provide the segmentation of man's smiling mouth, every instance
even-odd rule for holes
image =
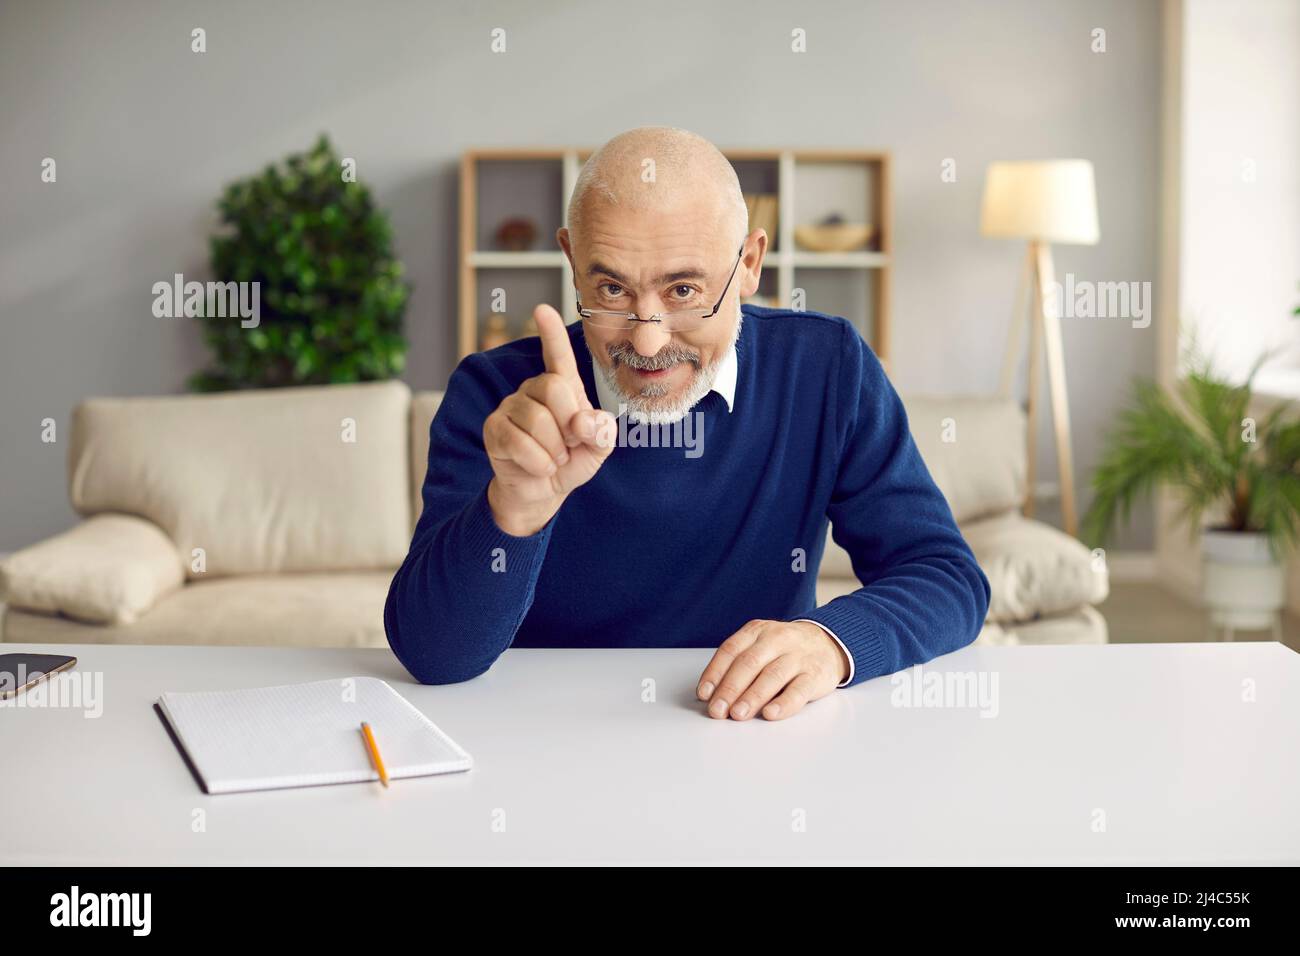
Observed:
[[[634,375],[643,378],[652,379],[664,377],[672,371],[676,366],[674,365],[666,368],[647,370],[638,369],[629,367]]]

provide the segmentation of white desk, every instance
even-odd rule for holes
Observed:
[[[708,655],[706,651],[511,650],[484,676],[462,685],[415,685],[387,650],[0,645],[0,650],[76,653],[81,671],[103,671],[103,715],[87,720],[80,710],[0,708],[0,747],[8,778],[0,792],[0,864],[161,864],[554,861],[862,861],[888,863],[1300,863],[1300,656],[1276,643],[967,648],[926,668],[997,673],[999,715],[989,720],[973,709],[895,708],[888,677],[838,692],[785,723],[711,721],[691,692]],[[389,791],[369,784],[215,796],[202,795],[151,706],[161,692],[259,686],[368,674],[387,680],[472,753],[477,767],[468,773],[396,782]],[[657,683],[657,702],[642,702],[642,680]],[[206,831],[192,829],[195,809],[205,810]],[[1246,680],[1255,682],[1255,703],[1242,702]],[[1105,832],[1094,832],[1095,809],[1105,813]]]

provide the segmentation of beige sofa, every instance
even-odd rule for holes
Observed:
[[[190,396],[87,400],[74,411],[68,469],[71,503],[85,519],[71,530],[15,553],[0,563],[0,601],[5,602],[4,642],[345,646],[386,646],[381,614],[390,578],[403,558],[419,512],[430,423],[442,395],[387,383]],[[994,598],[982,641],[1103,642],[1105,623],[1090,606],[1106,596],[1105,573],[1079,543],[1015,513],[1024,492],[1023,418],[1015,406],[998,400],[921,398],[907,402],[920,448],[990,578]],[[830,541],[817,586],[821,601],[857,586],[847,555]],[[942,442],[946,418],[955,422],[959,441]]]

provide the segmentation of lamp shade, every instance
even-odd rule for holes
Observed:
[[[1067,160],[993,162],[987,171],[981,214],[981,234],[991,237],[1041,240],[1054,243],[1095,244],[1099,238],[1093,166],[1088,160],[1071,159]]]

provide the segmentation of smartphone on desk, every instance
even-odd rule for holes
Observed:
[[[7,699],[13,697],[55,674],[75,666],[77,659],[71,656],[63,655],[20,653],[0,654],[0,699]]]

